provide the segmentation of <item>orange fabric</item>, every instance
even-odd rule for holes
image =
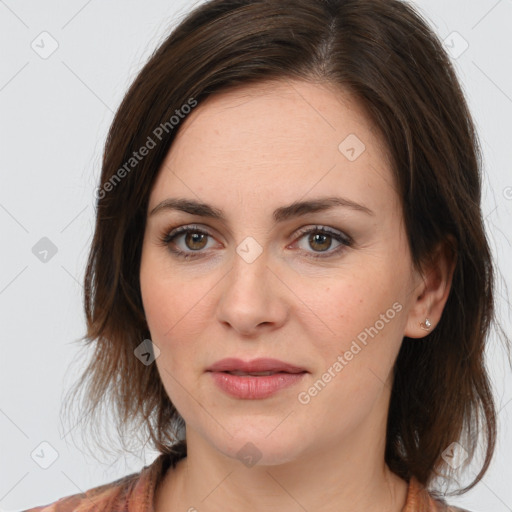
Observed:
[[[139,473],[134,473],[107,484],[90,489],[84,493],[68,496],[50,504],[29,509],[23,512],[154,512],[153,502],[156,488],[170,466],[175,464],[181,457],[176,455],[161,454],[152,464],[144,467]],[[407,498],[402,512],[470,512],[454,507],[449,507],[442,501],[436,500],[413,476],[409,483]]]

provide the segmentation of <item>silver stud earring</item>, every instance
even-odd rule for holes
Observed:
[[[431,329],[431,325],[432,325],[429,319],[427,317],[424,322],[420,322],[419,324],[422,329],[428,331]]]

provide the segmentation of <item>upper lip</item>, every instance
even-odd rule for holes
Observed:
[[[261,358],[245,361],[235,358],[225,358],[214,363],[214,364],[207,368],[207,371],[218,371],[216,372],[237,371],[246,372],[246,373],[271,371],[275,372],[298,373],[306,372],[305,369],[276,359],[266,358]]]

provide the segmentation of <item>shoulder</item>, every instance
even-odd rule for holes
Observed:
[[[472,511],[454,506],[449,506],[441,494],[436,491],[431,492],[425,487],[413,476],[410,479],[406,505],[403,510],[403,512],[415,512],[419,510],[431,512],[472,512]]]
[[[458,507],[453,505],[448,505],[445,501],[438,498],[434,500],[437,506],[436,511],[441,512],[474,512],[467,509]]]
[[[445,501],[438,498],[433,501],[436,503],[437,508],[435,508],[435,512],[475,512],[468,509],[462,508],[452,505],[448,505]]]
[[[140,473],[135,473],[112,482],[96,487],[90,489],[84,492],[66,496],[52,503],[28,509],[23,512],[98,512],[115,509],[121,511],[126,509],[119,506],[126,501],[129,491],[132,486],[140,477]]]
[[[106,484],[92,488],[84,492],[66,496],[52,503],[28,509],[22,512],[105,512],[114,510],[118,512],[138,511],[145,512],[150,510],[154,492],[163,471],[166,465],[167,456],[161,454],[154,462],[137,473],[133,473]]]

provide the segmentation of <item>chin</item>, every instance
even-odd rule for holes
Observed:
[[[272,466],[285,464],[293,461],[300,457],[304,447],[304,434],[297,437],[293,434],[284,430],[279,433],[275,432],[269,435],[275,428],[275,423],[270,428],[266,423],[259,428],[252,425],[248,429],[247,424],[237,432],[233,432],[233,437],[224,434],[221,439],[209,439],[214,448],[229,458],[238,460],[247,467],[251,467],[255,465],[262,466]]]

